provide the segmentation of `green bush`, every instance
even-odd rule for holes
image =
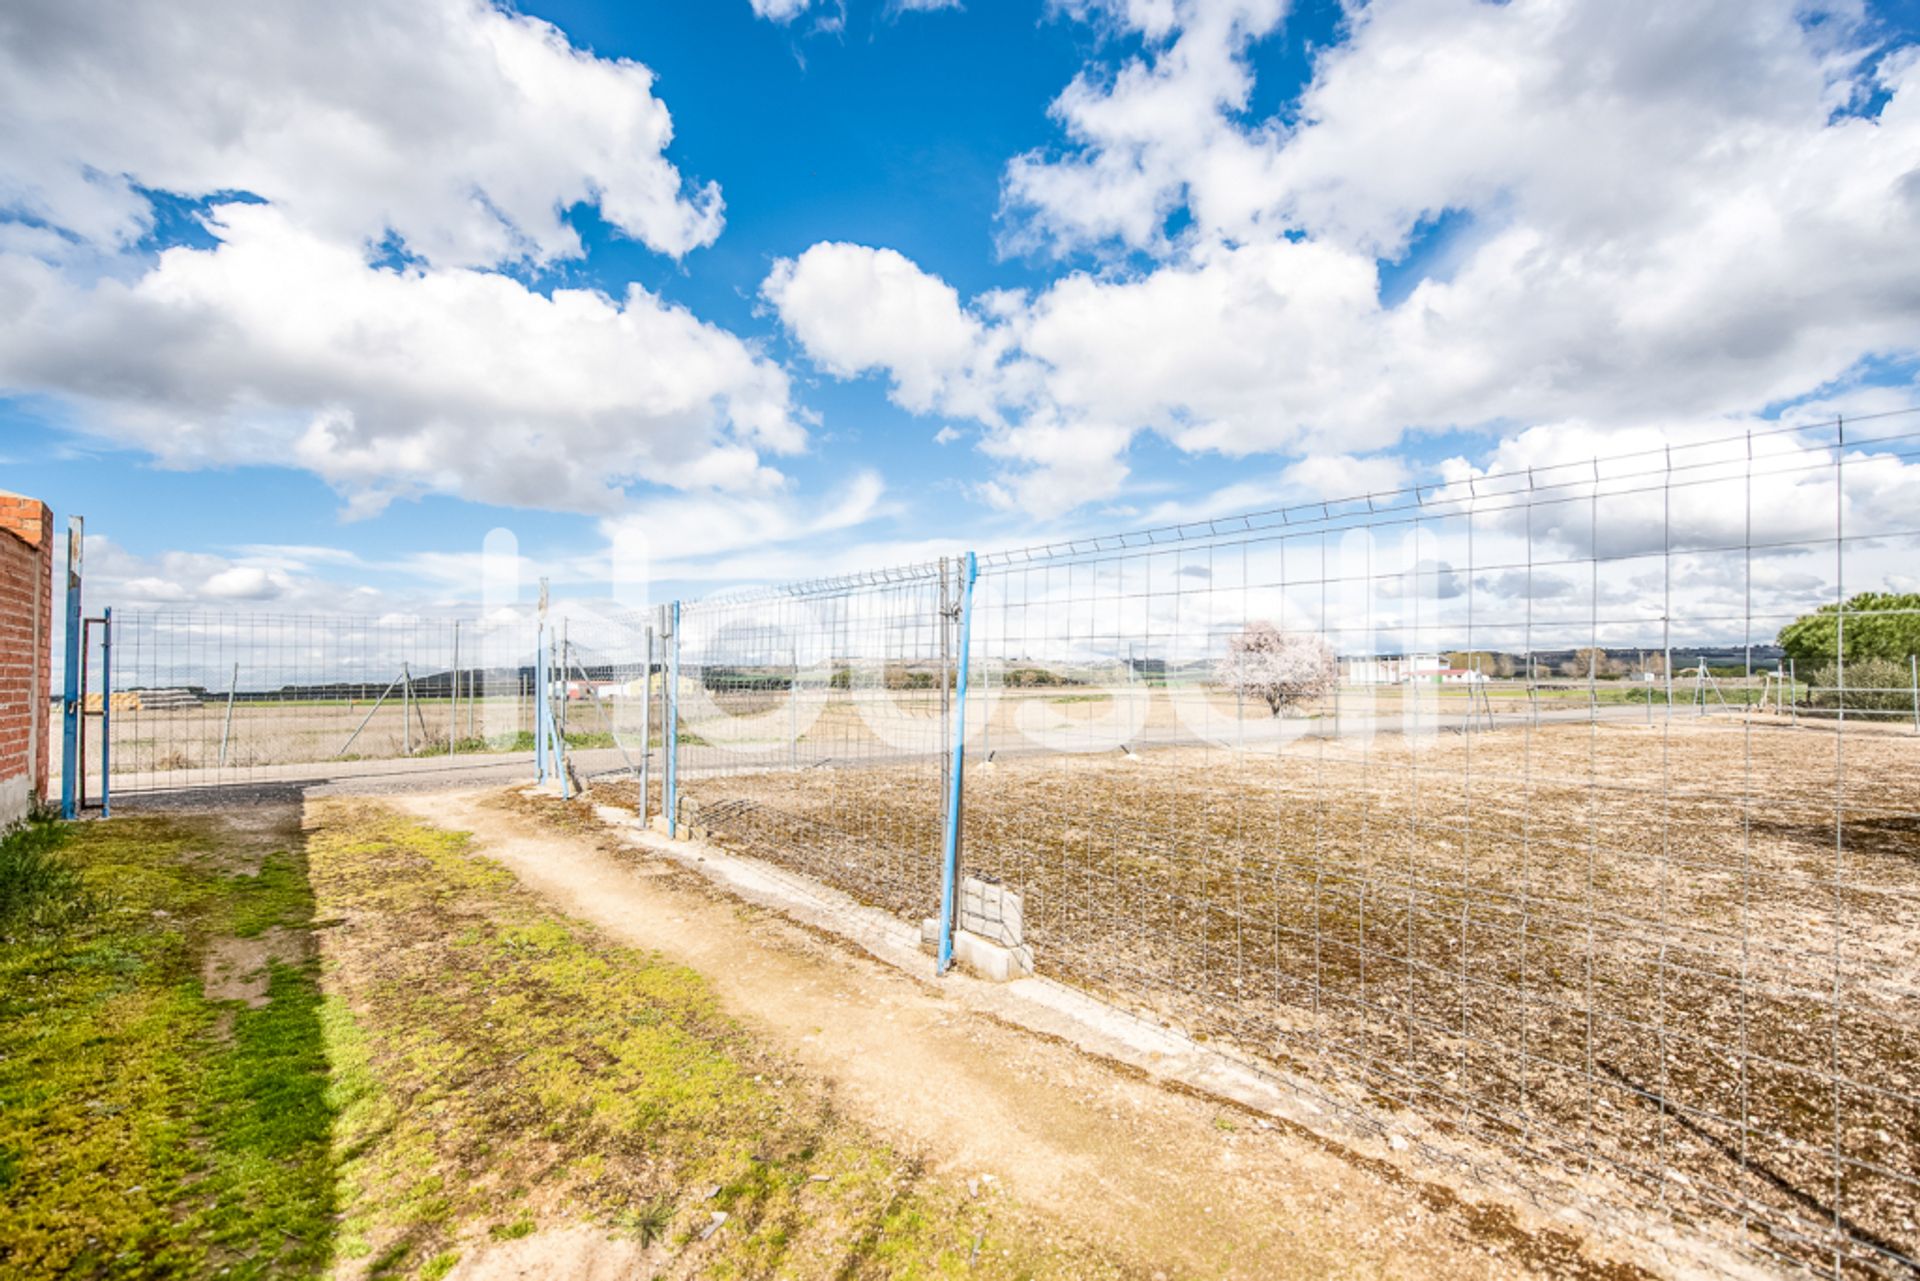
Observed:
[[[65,837],[65,828],[52,822],[37,819],[0,838],[0,937],[61,928],[91,913],[98,904],[78,872],[57,852]]]
[[[1844,657],[1850,669],[1858,660],[1881,659],[1904,665],[1910,656],[1920,652],[1920,593],[1883,593],[1867,592],[1850,597],[1844,604]],[[1841,608],[1830,603],[1782,628],[1777,643],[1803,671],[1822,664],[1832,664],[1839,655]],[[1908,682],[1904,674],[1899,684]]]
[[[1845,690],[1838,689],[1843,674],[1836,664],[1818,669],[1813,678],[1813,689],[1806,700],[1811,707],[1855,710],[1910,711],[1913,705],[1912,674],[1909,664],[1885,659],[1871,658],[1847,661],[1844,671]]]

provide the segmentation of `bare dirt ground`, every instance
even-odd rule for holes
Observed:
[[[999,1183],[1025,1203],[1156,1275],[1235,1278],[1354,1276],[1454,1277],[1532,1275],[1627,1277],[1644,1273],[1576,1231],[1497,1203],[1482,1203],[1393,1163],[1363,1156],[1321,1136],[1190,1093],[1163,1088],[1135,1072],[999,1022],[944,990],[882,965],[841,943],[728,897],[666,860],[622,849],[578,809],[485,793],[396,797],[389,803],[418,818],[476,835],[475,851],[498,861],[566,912],[704,973],[732,1014],[833,1091],[838,1106],[928,1163],[934,1174],[985,1196]]]
[[[1603,1175],[1613,1202],[1748,1233],[1754,1247],[1793,1259],[1898,1273],[1920,1250],[1915,1208],[1920,1131],[1920,749],[1909,731],[1794,727],[1783,720],[1683,718],[1655,723],[1553,724],[1433,739],[1308,740],[1256,753],[1197,748],[1006,758],[968,772],[965,863],[1021,892],[1040,970],[1203,1036],[1221,1039],[1356,1099],[1425,1115],[1439,1137],[1463,1135],[1511,1155],[1510,1167],[1559,1196],[1592,1198],[1579,1179]],[[938,880],[938,768],[830,768],[690,779],[689,821],[719,843],[786,865],[907,918],[929,914]]]

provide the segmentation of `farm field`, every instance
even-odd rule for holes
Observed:
[[[1038,969],[1246,1053],[1344,1104],[1414,1114],[1437,1150],[1464,1139],[1524,1183],[1600,1208],[1652,1205],[1656,1213],[1741,1234],[1789,1261],[1833,1260],[1832,1227],[1859,1243],[1842,1262],[1856,1270],[1920,1249],[1913,1172],[1920,1167],[1920,773],[1910,730],[1679,715],[1648,727],[1634,715],[1434,737],[1311,738],[1236,752],[1189,745],[1082,754],[1010,752],[968,772],[963,867],[1019,891]],[[718,841],[810,874],[911,919],[932,914],[938,878],[940,769],[935,759],[866,768],[852,753],[809,769],[689,772],[687,820]]]
[[[532,751],[533,707],[528,697],[387,699],[375,709],[376,698],[246,699],[197,699],[148,690],[116,692],[111,719],[113,775],[142,788],[211,781],[244,779],[248,771],[286,765]],[[856,691],[803,679],[797,701],[783,687],[704,690],[692,679],[682,683],[683,739],[724,749],[704,763],[710,768],[940,752],[938,689],[886,689],[877,673],[865,673]],[[1083,750],[1089,742],[1173,745],[1207,735],[1232,743],[1275,733],[1275,726],[1215,687],[1148,682],[1022,687],[1000,680],[973,701],[970,742],[984,756],[1033,750]],[[1289,727],[1348,733],[1370,725],[1390,733],[1421,717],[1442,726],[1467,721],[1582,720],[1591,715],[1654,722],[1667,716],[1666,691],[1619,680],[1598,683],[1494,680],[1479,686],[1350,686],[1301,708]],[[637,749],[643,712],[637,699],[570,702],[568,740],[576,747]],[[1761,700],[1762,688],[1725,679],[1709,693],[1679,682],[1672,694],[1675,717],[1720,714]],[[85,720],[83,756],[89,796],[99,793],[99,697],[95,695]],[[1882,712],[1862,718],[1891,725],[1908,721],[1909,715]],[[59,741],[59,716],[49,713],[48,734]]]

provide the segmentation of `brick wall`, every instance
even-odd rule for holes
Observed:
[[[50,509],[42,502],[0,491],[0,830],[12,826],[35,802],[44,802],[50,770],[50,747],[46,716],[50,689],[53,591],[53,527]]]

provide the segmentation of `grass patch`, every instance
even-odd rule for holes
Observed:
[[[59,930],[18,931],[0,954],[0,1272],[16,1276],[444,1277],[464,1258],[562,1226],[589,1224],[646,1252],[648,1274],[670,1277],[1119,1276],[1098,1252],[1070,1245],[1006,1198],[971,1200],[835,1113],[821,1090],[772,1056],[722,1013],[702,976],[557,915],[458,835],[410,823],[374,803],[338,801],[314,808],[304,833],[297,810],[188,818],[141,816],[32,832],[34,903],[89,902]],[[220,957],[272,952],[256,999],[209,1000]]]
[[[0,940],[19,934],[62,929],[94,913],[99,905],[98,897],[89,889],[78,870],[58,853],[69,829],[50,821],[37,819],[0,837]]]
[[[215,822],[136,818],[67,827],[59,856],[95,909],[53,931],[18,937],[0,952],[0,1136],[0,1272],[10,1276],[211,1274],[225,1269],[233,1277],[311,1273],[326,1261],[331,1225],[330,1125],[315,976],[309,964],[272,964],[267,1005],[251,1008],[208,1000],[200,989],[201,954],[211,939],[304,926],[313,918],[296,827],[255,877],[229,875],[190,856],[213,840]]]

